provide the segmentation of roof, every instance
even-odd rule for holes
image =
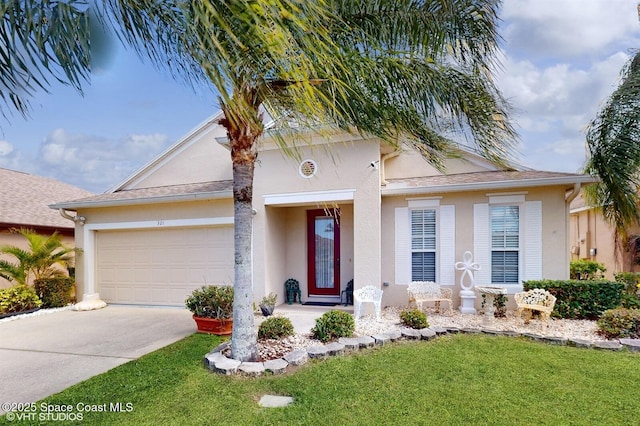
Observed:
[[[382,189],[382,195],[397,195],[417,193],[432,193],[455,192],[479,190],[485,190],[512,189],[526,187],[564,185],[570,185],[595,182],[594,178],[588,175],[567,173],[530,170],[521,170],[519,171],[490,171],[408,178],[400,179],[389,179],[386,187]]]
[[[124,205],[147,204],[153,204],[185,201],[218,199],[223,198],[232,198],[233,181],[229,180],[221,181],[186,184],[159,187],[125,190],[97,195],[90,197],[77,200],[58,203],[50,206],[52,208],[62,208],[72,210],[79,208],[112,207]]]
[[[83,198],[94,194],[93,193],[48,177],[37,176],[22,172],[0,168],[0,200],[0,223],[15,225],[38,226],[74,229],[74,223],[64,218],[57,212],[47,206],[60,200]]]

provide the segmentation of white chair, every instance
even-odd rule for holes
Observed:
[[[354,315],[356,320],[358,320],[362,313],[362,303],[372,303],[375,311],[377,321],[381,321],[381,302],[383,291],[379,288],[370,285],[360,288],[354,290]]]
[[[451,316],[453,314],[452,305],[452,290],[448,288],[441,288],[437,283],[430,281],[415,281],[408,285],[407,291],[409,298],[409,306],[415,304],[418,309],[422,311],[424,302],[435,302],[436,313],[441,313],[441,302],[446,301],[448,304],[448,312]]]

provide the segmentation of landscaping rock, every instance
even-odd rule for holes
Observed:
[[[463,328],[459,330],[459,331],[464,334],[480,334],[482,331],[480,329],[472,328]],[[450,328],[449,330],[451,330]]]
[[[339,338],[338,342],[344,345],[345,347],[345,352],[351,352],[358,351],[360,347],[360,344],[357,338],[346,338],[342,337],[344,338]]]
[[[262,375],[265,371],[263,363],[259,362],[242,362],[238,368],[239,372],[243,375],[257,377]]]
[[[615,341],[598,341],[593,344],[594,349],[600,349],[607,350],[618,351],[622,350],[623,346],[619,342]]]
[[[309,358],[316,359],[325,359],[327,356],[328,352],[326,347],[324,346],[312,346],[308,348],[307,349],[307,353],[309,357]]]
[[[325,346],[327,352],[329,356],[332,356],[343,355],[345,351],[345,345],[341,343],[335,342],[333,342]]]
[[[214,363],[214,371],[221,374],[228,375],[234,375],[236,374],[241,363],[240,361],[224,357]]]
[[[206,354],[204,358],[204,363],[206,367],[212,370],[216,369],[215,368],[215,363],[227,358],[219,352],[211,352],[207,354]]]
[[[395,330],[384,333],[384,334],[388,336],[392,343],[393,342],[394,342],[401,339],[402,338],[402,334],[400,330]]]
[[[361,336],[357,338],[361,348],[370,348],[374,346],[375,342],[375,341],[372,337],[368,336]]]
[[[451,334],[456,334],[460,332],[461,331],[466,330],[464,329],[461,330],[461,329],[457,327],[447,327],[447,332]]]
[[[421,339],[421,334],[420,330],[409,328],[406,328],[402,329],[402,336],[408,339],[414,340],[418,340]]]
[[[562,337],[550,336],[545,336],[543,340],[548,343],[550,344],[561,345],[566,345],[567,343],[567,339]]]
[[[301,350],[295,350],[284,356],[284,360],[290,364],[295,366],[299,366],[304,364],[308,362],[309,357],[307,351]]]
[[[632,352],[640,352],[640,339],[636,339],[622,338],[624,339],[619,339],[619,342]]]
[[[503,332],[499,330],[489,329],[484,328],[480,330],[482,331],[481,332],[485,334],[497,336],[498,335],[503,335]]]
[[[231,347],[231,345],[230,341],[227,341],[220,344],[211,351],[210,353],[222,352]]]
[[[581,348],[590,348],[593,346],[593,342],[588,340],[580,339],[569,339],[568,342],[569,345]]]
[[[376,345],[378,346],[382,346],[390,342],[391,341],[388,335],[386,334],[376,334],[372,336],[371,336],[374,340]]]
[[[447,329],[443,327],[437,326],[433,326],[429,328],[436,333],[438,335],[443,335],[448,333]]]
[[[288,362],[283,359],[278,359],[274,360],[269,360],[264,362],[264,370],[270,372],[275,375],[284,373],[289,364]]]
[[[420,330],[421,338],[424,340],[430,340],[436,337],[436,332],[429,328],[425,328],[425,329]]]

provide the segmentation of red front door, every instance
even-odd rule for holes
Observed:
[[[308,240],[308,283],[309,295],[340,296],[340,276],[339,251],[340,243],[339,220],[340,211],[336,208],[328,209],[309,210],[307,214]]]

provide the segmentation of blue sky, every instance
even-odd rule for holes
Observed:
[[[617,83],[620,70],[632,53],[631,48],[640,48],[640,27],[635,0],[504,0],[502,14],[502,69],[496,76],[498,85],[514,107],[513,117],[520,136],[519,159],[524,165],[542,170],[577,172],[585,162],[584,129]],[[141,62],[134,53],[118,48],[108,65],[94,76],[83,97],[68,87],[55,87],[51,94],[38,94],[28,121],[16,114],[9,122],[0,122],[0,167],[51,177],[97,193],[106,192],[218,110],[215,95],[208,91],[195,92],[189,87]]]

